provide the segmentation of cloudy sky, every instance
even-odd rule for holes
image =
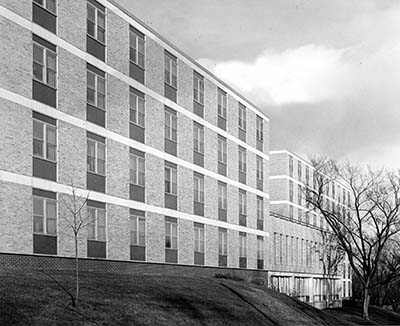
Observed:
[[[271,148],[291,150],[305,157],[314,153],[324,154],[341,160],[346,158],[379,167],[400,168],[400,1],[395,0],[169,0],[117,0],[126,8],[182,50],[246,96],[271,118]]]

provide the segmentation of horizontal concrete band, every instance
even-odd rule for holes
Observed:
[[[200,123],[205,127],[219,134],[267,160],[269,160],[269,156],[244,142],[200,117],[192,112],[182,107],[176,103],[168,99],[133,79],[116,70],[102,61],[87,53],[81,50],[38,25],[31,22],[5,8],[0,5],[0,15],[8,19],[26,29],[56,45],[61,47],[68,51],[74,55],[91,64],[129,85],[150,96],[160,102],[172,108],[178,112],[185,115],[191,119]]]
[[[178,218],[191,221],[229,229],[246,233],[269,237],[269,232],[232,224],[209,218],[185,213],[170,209],[151,205],[131,200],[83,189],[77,187],[76,191],[76,195],[84,198],[88,197],[88,199],[107,203],[130,208]],[[71,186],[43,179],[27,176],[6,171],[0,170],[0,181],[8,182],[27,186],[64,194],[71,195]]]
[[[75,126],[97,134],[128,146],[150,154],[162,159],[166,160],[213,178],[249,192],[268,199],[270,198],[269,194],[233,180],[194,164],[144,144],[118,134],[107,129],[87,121],[77,118],[34,100],[25,97],[2,88],[0,88],[0,98],[7,100],[20,105],[28,109],[47,115]]]

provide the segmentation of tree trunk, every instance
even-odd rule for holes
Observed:
[[[369,307],[370,296],[368,287],[365,287],[363,290],[363,311],[362,315],[365,319],[369,320],[369,315],[368,311]]]
[[[78,240],[76,235],[75,240],[75,274],[76,280],[75,299],[75,307],[78,308],[79,292],[79,268],[78,249]]]

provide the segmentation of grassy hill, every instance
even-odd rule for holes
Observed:
[[[81,306],[78,312],[70,306],[69,298],[57,284],[46,275],[38,271],[27,272],[0,269],[0,325],[41,325],[212,325],[355,325],[349,318],[335,311],[328,313],[313,308],[294,299],[257,285],[244,282],[224,279],[183,277],[150,274],[146,275],[131,275],[82,273],[81,284]],[[72,290],[74,280],[72,272],[51,272],[53,277]]]

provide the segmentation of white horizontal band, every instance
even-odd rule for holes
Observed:
[[[81,50],[40,26],[33,23],[5,8],[0,5],[0,15],[44,38],[50,42],[65,49],[74,55],[91,64],[131,86],[152,97],[162,103],[172,108],[178,112],[187,116],[191,119],[200,123],[205,127],[217,133],[264,158],[264,159],[269,160],[269,156],[244,142],[232,135],[212,124],[190,111],[180,106],[176,103],[166,98],[128,76],[127,76],[86,52]]]
[[[96,192],[77,188],[76,191],[76,195],[82,197],[94,200],[116,205],[155,213],[192,221],[215,226],[267,237],[270,236],[268,232],[250,228],[216,220],[209,218],[185,213],[161,207],[151,205]],[[71,194],[71,186],[43,179],[27,176],[6,171],[0,169],[0,181],[8,182],[60,193]]]
[[[31,109],[43,114],[48,115],[54,118],[68,123],[72,125],[100,135],[126,145],[148,153],[164,160],[170,161],[176,164],[211,177],[213,178],[255,194],[262,197],[269,199],[269,194],[216,173],[201,167],[190,162],[186,161],[164,152],[113,132],[90,122],[80,119],[60,111],[54,108],[10,91],[0,88],[0,98],[1,98],[11,101],[31,110]]]

